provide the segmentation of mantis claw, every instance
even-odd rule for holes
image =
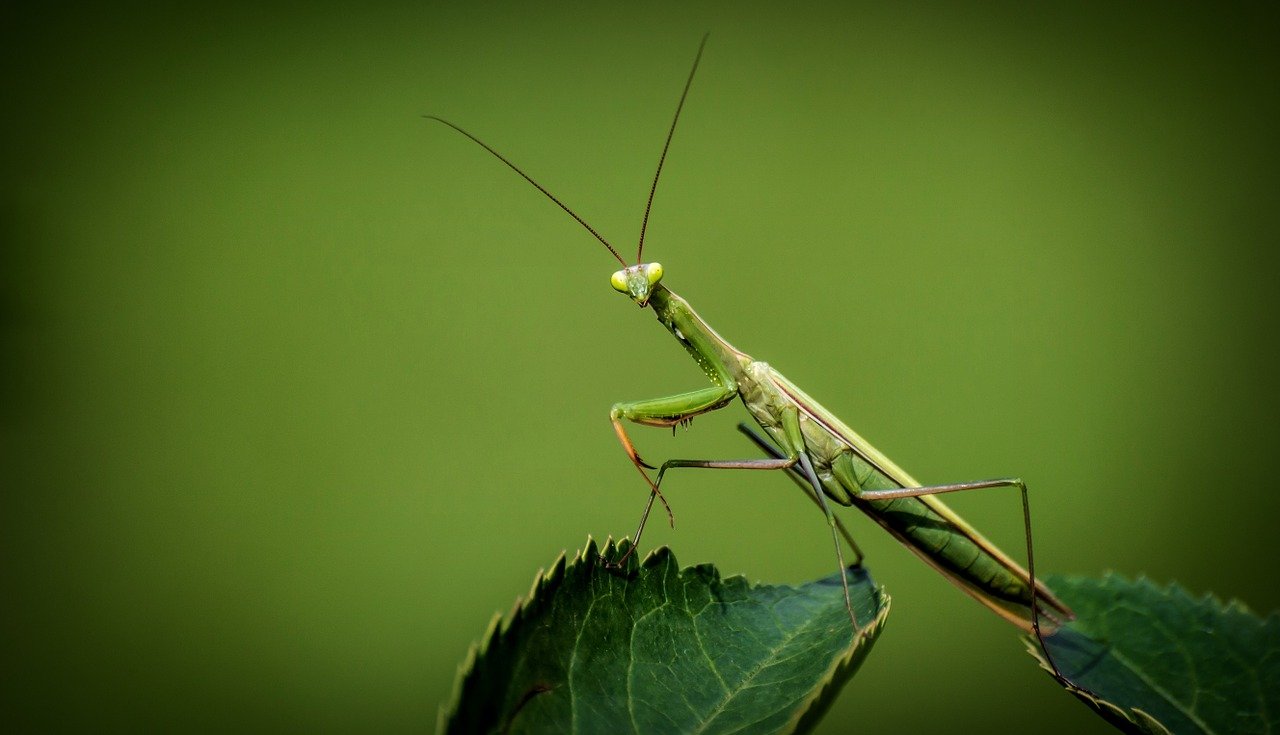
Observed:
[[[625,552],[615,561],[611,561],[603,554],[598,554],[598,558],[604,568],[614,570],[624,569],[625,563],[635,551],[637,547],[633,545],[629,545]]]

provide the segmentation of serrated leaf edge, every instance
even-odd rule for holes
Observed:
[[[857,662],[858,656],[869,652],[865,649],[874,643],[883,629],[890,607],[891,599],[883,587],[876,587],[876,605],[879,611],[873,620],[859,629],[857,638],[853,640],[843,656],[832,662],[823,676],[821,686],[816,688],[789,723],[785,733],[799,733],[802,725],[813,725],[824,708],[830,704],[831,698],[845,683],[839,676]]]
[[[505,616],[500,612],[495,612],[481,637],[472,642],[464,659],[457,668],[452,693],[448,701],[439,705],[436,726],[436,733],[445,733],[449,716],[461,701],[463,685],[468,673],[473,669],[477,662],[516,622],[529,614],[530,609],[539,598],[539,592],[547,589],[562,580],[568,564],[566,551],[561,551],[549,569],[540,566],[526,596],[516,598],[510,611]],[[581,563],[589,552],[594,552],[596,548],[594,539],[588,535],[586,546],[575,557],[573,564]],[[610,539],[607,547],[613,545]]]
[[[1274,625],[1280,626],[1280,610],[1274,611],[1265,616],[1258,615],[1244,602],[1236,598],[1231,598],[1226,601],[1209,591],[1198,597],[1174,580],[1162,585],[1143,574],[1131,578],[1113,570],[1106,570],[1100,578],[1106,585],[1115,582],[1130,586],[1143,587],[1164,598],[1180,598],[1194,606],[1218,615],[1229,615],[1236,619],[1246,617],[1259,627],[1264,629]],[[1047,658],[1047,654],[1034,637],[1024,637],[1023,641],[1028,653],[1036,659],[1039,665],[1067,691],[1095,710],[1105,719],[1118,725],[1115,719],[1121,719],[1131,724],[1141,732],[1170,734],[1169,729],[1150,713],[1138,708],[1125,708],[1110,701],[1059,676]]]
[[[495,612],[484,632],[478,640],[473,641],[463,661],[457,668],[453,690],[449,700],[438,707],[436,732],[445,732],[449,716],[460,703],[464,681],[479,659],[518,623],[533,613],[535,607],[561,581],[569,570],[582,563],[597,563],[601,557],[621,552],[630,541],[624,537],[615,542],[612,536],[607,537],[601,550],[594,538],[588,534],[586,543],[570,562],[567,550],[561,551],[549,569],[539,568],[527,594],[516,598],[510,611],[505,615]],[[660,563],[672,553],[666,546],[651,550],[638,565],[647,567]],[[634,555],[627,561],[627,571],[634,571],[637,565]]]
[[[518,622],[529,615],[536,603],[540,602],[545,592],[561,581],[567,572],[578,564],[597,561],[611,552],[619,553],[630,540],[624,537],[615,542],[611,536],[606,538],[603,549],[599,550],[594,538],[588,534],[586,543],[570,563],[566,550],[561,551],[549,569],[539,567],[527,595],[516,598],[508,615],[495,612],[481,637],[472,643],[463,661],[457,668],[453,690],[448,701],[438,707],[436,733],[445,733],[449,716],[461,701],[463,684],[467,675],[483,655]],[[860,636],[851,643],[845,654],[831,664],[823,678],[823,683],[805,702],[783,732],[793,733],[803,723],[811,710],[824,704],[831,688],[844,685],[837,682],[837,675],[851,665],[864,646],[875,642],[887,617],[891,600],[882,586],[876,590],[879,611],[875,619],[860,629]],[[666,558],[673,555],[669,547],[662,546],[650,551],[638,565],[644,569],[664,562]],[[722,579],[718,568],[711,564],[695,565],[681,570],[677,562],[677,569],[681,572],[699,567],[710,567],[715,579],[723,584],[740,577],[750,585],[750,581],[741,574]],[[637,565],[634,555],[628,559],[628,571],[634,570]]]
[[[1022,638],[1029,654],[1036,659],[1040,667],[1059,683],[1065,690],[1099,713],[1102,718],[1120,727],[1120,720],[1133,725],[1133,731],[1138,732],[1171,735],[1167,727],[1153,716],[1143,710],[1135,708],[1125,708],[1101,697],[1090,690],[1082,688],[1059,676],[1047,659],[1046,654],[1034,638]]]
[[[1197,597],[1176,581],[1171,581],[1163,585],[1141,573],[1131,579],[1122,573],[1107,569],[1101,577],[1105,581],[1118,580],[1123,583],[1146,587],[1162,595],[1181,597],[1201,607],[1206,607],[1217,613],[1224,614],[1239,614],[1249,617],[1260,627],[1264,628],[1271,625],[1280,625],[1280,610],[1274,610],[1264,616],[1253,611],[1248,604],[1237,598],[1228,598],[1225,602],[1211,591]]]

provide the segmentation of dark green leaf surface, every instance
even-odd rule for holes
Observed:
[[[439,733],[512,732],[607,733],[698,732],[766,733],[803,731],[810,728],[868,653],[888,613],[888,599],[861,569],[847,571],[862,636],[853,635],[838,574],[797,587],[750,585],[740,576],[722,580],[710,564],[679,570],[674,555],[665,547],[620,571],[602,567],[595,542],[589,539],[586,548],[571,562],[562,554],[548,573],[539,574],[529,594],[504,622],[497,617],[461,668],[451,706],[440,711]],[[626,541],[606,544],[604,556],[615,559]]]
[[[1060,575],[1048,579],[1057,594],[1076,611],[1077,619],[1045,640],[1063,678],[1060,683],[1113,724],[1127,731],[1157,733],[1266,733],[1280,731],[1280,615],[1258,618],[1239,602],[1224,604],[1211,597],[1195,599],[1175,584],[1162,589],[1143,579],[1132,581],[1111,573],[1101,579]],[[1042,651],[1032,642],[1030,651],[1046,665]]]

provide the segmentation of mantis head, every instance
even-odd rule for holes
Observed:
[[[614,289],[629,296],[641,308],[646,306],[654,287],[659,283],[663,275],[663,269],[660,263],[653,262],[634,265],[615,272],[611,277],[611,284]]]

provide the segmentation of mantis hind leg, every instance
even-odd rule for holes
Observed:
[[[1045,645],[1041,621],[1040,601],[1044,601],[1051,610],[1056,609],[1070,613],[1048,590],[1042,591],[1036,578],[1028,492],[1025,482],[1017,478],[1000,478],[996,479],[930,486],[873,490],[863,490],[858,497],[870,501],[918,497],[963,491],[1005,487],[1017,489],[1020,493],[1026,544],[1027,578],[1030,600],[1030,612],[1032,632],[1046,655],[1055,676],[1064,681],[1055,661]],[[1045,614],[1056,624],[1060,622],[1050,611]]]
[[[801,452],[799,456],[800,464],[806,477],[811,485],[828,522],[839,565],[843,592],[848,613],[856,633],[859,628],[856,615],[853,609],[846,573],[846,568],[842,549],[837,531],[838,520],[834,515],[828,503],[822,486],[814,470],[807,453]]]
[[[824,499],[814,492],[813,487],[807,478],[796,467],[789,467],[787,472],[788,476],[800,488],[819,510],[824,510]],[[775,458],[780,458],[784,457],[783,453],[767,439],[744,422],[738,424],[739,431],[748,437],[763,451]],[[846,527],[839,518],[832,515],[841,536],[855,554],[853,566],[861,566],[864,554]]]
[[[861,566],[864,555],[842,522],[834,514],[829,506],[822,484],[818,479],[806,452],[800,452],[795,463],[786,467],[789,476],[821,510],[828,521],[839,565],[843,590],[847,609],[855,631],[859,629],[856,614],[853,609],[846,573],[846,566],[838,533],[856,554],[854,566]],[[745,423],[739,423],[738,428],[760,448],[777,460],[785,456],[782,451]],[[801,469],[795,468],[797,463]]]
[[[847,610],[855,631],[859,630],[856,614],[853,609],[842,551],[837,534],[837,528],[856,549],[847,531],[831,511],[822,492],[821,486],[807,454],[801,451],[796,457],[787,457],[771,446],[768,451],[774,457],[733,460],[714,460],[674,459],[663,462],[654,481],[655,492],[651,494],[635,537],[637,541],[653,504],[655,496],[665,474],[669,469],[680,468],[774,470],[788,470],[807,478],[817,501],[827,517],[840,566],[842,586]],[[611,563],[612,567],[620,565],[637,549],[635,542],[618,560]]]

